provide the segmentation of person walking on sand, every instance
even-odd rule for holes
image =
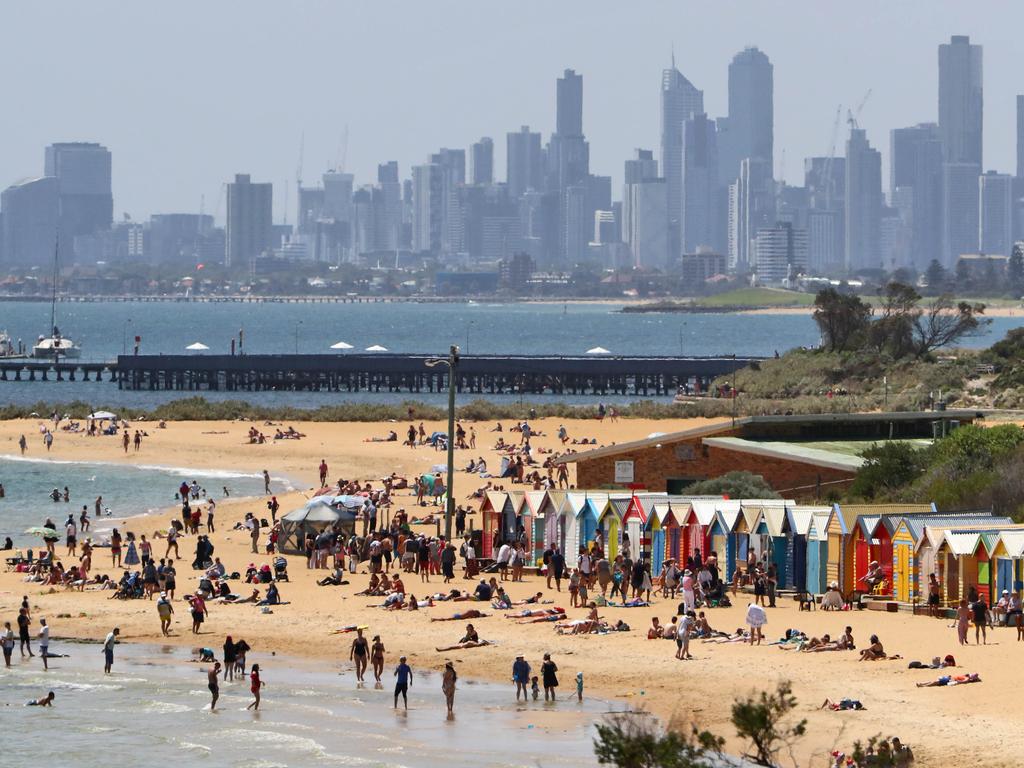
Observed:
[[[169,630],[171,619],[173,612],[173,605],[168,599],[166,591],[161,593],[156,605],[161,625],[161,631],[164,636],[169,636]]]
[[[354,661],[357,680],[360,684],[364,682],[364,676],[367,665],[369,653],[368,643],[363,634],[363,630],[358,628],[356,637],[353,641],[350,650],[350,661]]]
[[[270,496],[271,490],[270,486],[271,482],[271,479],[268,471],[265,468],[263,471],[263,477],[265,489],[265,494]],[[225,493],[225,497],[229,494]]]
[[[254,701],[248,705],[246,709],[252,709],[258,711],[261,698],[261,689],[265,684],[260,677],[260,668],[258,664],[253,664],[251,668],[250,677],[250,689],[254,697]]]
[[[210,711],[214,713],[219,696],[219,675],[221,668],[220,662],[215,662],[212,668],[207,671],[208,679],[208,688],[211,694],[211,700]]]
[[[960,645],[968,645],[967,637],[968,633],[970,616],[970,611],[966,600],[960,600],[956,613],[958,641]]]
[[[406,663],[408,659],[404,656],[400,656],[400,663],[393,673],[396,678],[396,683],[393,708],[397,709],[397,703],[399,694],[401,694],[403,699],[404,707],[407,711],[408,707],[407,695],[408,689],[412,684],[413,673],[411,667]]]
[[[325,459],[322,459],[319,468],[319,475],[320,483],[321,487],[325,485],[327,480],[328,472],[328,466]]]
[[[976,644],[979,644],[979,637],[981,643],[987,644],[986,626],[988,622],[988,606],[984,596],[979,594],[978,599],[971,605],[975,627],[975,634]]]
[[[102,645],[105,660],[104,669],[104,674],[110,674],[114,658],[114,646],[116,645],[117,639],[120,633],[119,627],[115,627],[106,637]]]
[[[447,708],[447,713],[450,718],[454,715],[453,710],[457,678],[457,674],[454,668],[452,661],[446,661],[442,681],[442,690],[445,697]]]
[[[551,700],[553,703],[556,699],[556,689],[558,685],[557,674],[557,665],[552,661],[549,653],[545,653],[541,670],[545,695],[545,701]]]
[[[749,603],[746,615],[746,622],[750,628],[750,644],[754,645],[756,639],[756,644],[760,645],[763,638],[762,631],[762,627],[767,624],[767,616],[764,608],[756,603]]]
[[[24,434],[22,434],[19,439],[18,444],[20,449],[21,455],[25,454],[27,450],[27,442],[26,438]]]

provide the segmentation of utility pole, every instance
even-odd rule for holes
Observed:
[[[455,402],[460,351],[458,345],[451,345],[448,358],[431,358],[425,361],[426,366],[433,367],[445,364],[448,368],[448,424],[447,447],[447,479],[446,484],[447,500],[445,514],[445,538],[446,542],[451,542],[452,524],[455,508],[455,499],[453,485],[454,473],[455,413]]]

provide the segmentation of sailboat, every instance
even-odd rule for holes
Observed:
[[[79,358],[82,350],[70,339],[63,337],[56,323],[56,307],[57,283],[59,274],[58,265],[59,239],[55,249],[53,278],[52,285],[51,312],[50,324],[51,334],[48,338],[41,334],[32,349],[32,358],[52,358],[58,361],[60,357],[69,358]]]

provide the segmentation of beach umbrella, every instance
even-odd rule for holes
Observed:
[[[345,350],[352,349],[354,345],[351,345],[343,341],[340,341],[330,346],[331,349],[340,350]]]
[[[598,346],[596,347],[586,350],[586,354],[610,354],[610,351],[602,347]]]
[[[200,351],[209,350],[210,348],[206,345],[200,342],[196,342],[191,344],[186,347],[186,350],[193,351]]]
[[[26,529],[24,533],[30,535],[39,535],[47,538],[58,539],[60,535],[53,529],[42,526],[36,526]]]
[[[95,411],[97,412],[90,413],[87,418],[94,420],[112,420],[117,418],[116,414],[108,411]]]
[[[431,471],[435,473],[447,473],[447,464],[436,464],[431,467]]]
[[[365,351],[370,352],[388,352],[387,348],[380,345],[373,345],[366,348]]]

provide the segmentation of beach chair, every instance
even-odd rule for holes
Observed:
[[[871,591],[871,595],[885,595],[889,594],[889,581],[884,578],[874,586]]]

